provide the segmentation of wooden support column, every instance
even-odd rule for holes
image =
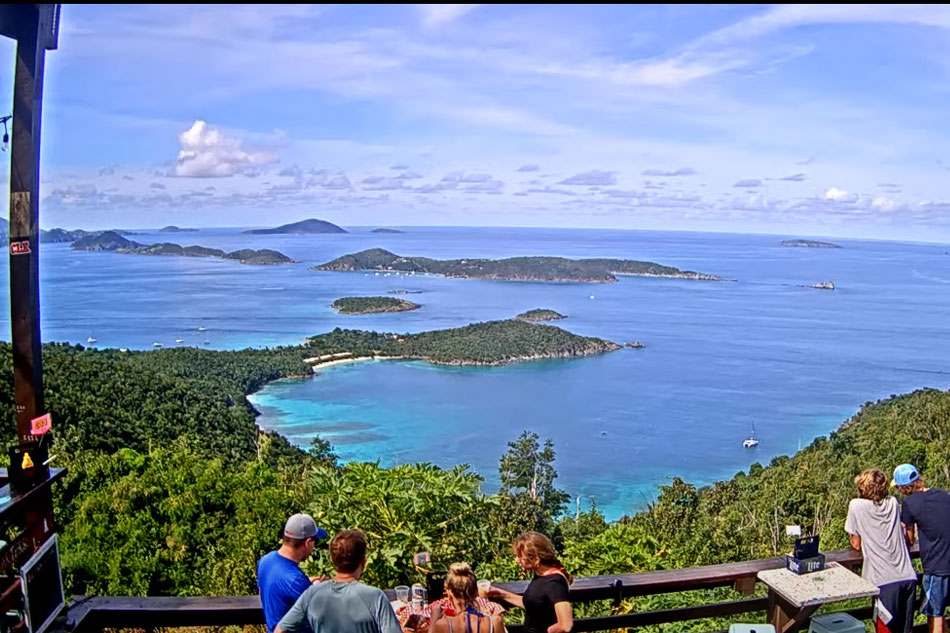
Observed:
[[[7,11],[16,11],[15,15],[7,14],[5,28],[13,31],[17,45],[10,151],[11,155],[9,239],[12,347],[18,443],[33,443],[35,439],[31,432],[31,420],[45,412],[43,392],[40,323],[39,279],[39,177],[43,83],[45,51],[56,47],[58,28],[59,5],[24,4],[8,7]]]

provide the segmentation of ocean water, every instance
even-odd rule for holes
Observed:
[[[274,248],[302,262],[296,265],[255,267],[225,261],[76,252],[59,243],[41,246],[41,303],[44,340],[83,343],[93,335],[100,346],[150,349],[155,341],[171,347],[179,335],[187,344],[221,350],[289,344],[336,327],[415,332],[509,317],[531,308],[552,308],[569,317],[555,324],[575,333],[619,341],[642,340],[647,347],[594,357],[491,368],[445,368],[419,362],[377,361],[329,367],[311,379],[274,382],[251,398],[262,413],[259,423],[305,446],[315,433],[331,441],[345,460],[430,461],[444,466],[466,462],[486,478],[486,491],[495,487],[498,461],[507,444],[525,429],[555,441],[559,486],[588,505],[592,497],[610,519],[642,508],[673,475],[706,484],[795,449],[838,427],[865,402],[922,387],[947,388],[950,381],[950,255],[945,245],[833,239],[843,250],[778,247],[781,236],[636,231],[412,227],[403,234],[372,234],[364,227],[346,235],[253,236],[222,228],[181,235],[148,233],[131,237],[140,242],[168,241],[222,248]],[[722,282],[628,277],[612,284],[510,282],[309,271],[311,265],[372,246],[403,254],[442,258],[541,255],[643,259],[726,277]],[[339,296],[384,294],[397,288],[422,292],[407,297],[423,307],[407,313],[343,316],[328,307]],[[741,448],[754,423],[760,446]],[[807,286],[828,279],[839,287],[832,293]],[[3,306],[3,331],[9,338],[9,307]]]

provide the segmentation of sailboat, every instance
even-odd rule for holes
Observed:
[[[758,446],[759,440],[755,436],[755,432],[754,421],[752,424],[752,431],[750,437],[743,441],[743,448],[752,448]]]
[[[175,340],[175,341],[176,344],[180,344],[184,342],[184,339],[182,338],[180,332]]]
[[[87,343],[92,344],[97,342],[97,340],[94,336],[94,332],[91,332],[90,336],[87,339]]]

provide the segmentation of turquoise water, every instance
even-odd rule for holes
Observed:
[[[44,340],[83,342],[93,333],[100,346],[148,349],[156,341],[170,347],[180,332],[186,344],[225,349],[292,343],[338,326],[411,333],[512,316],[530,308],[551,308],[569,316],[556,324],[570,331],[619,341],[642,340],[647,348],[582,359],[543,362],[498,368],[440,368],[417,362],[383,361],[336,366],[312,379],[276,382],[254,396],[262,427],[277,429],[303,446],[315,432],[332,441],[344,459],[380,459],[384,464],[422,460],[444,465],[468,462],[492,484],[505,446],[525,428],[555,440],[560,487],[586,501],[592,496],[611,519],[643,506],[675,474],[700,484],[729,476],[757,461],[763,463],[837,427],[864,402],[921,387],[948,388],[950,348],[946,316],[950,311],[950,258],[944,245],[838,240],[844,250],[781,248],[777,236],[592,230],[412,228],[404,235],[373,235],[365,228],[344,236],[242,236],[235,230],[212,230],[185,235],[133,235],[141,243],[166,240],[223,248],[275,248],[303,262],[295,266],[253,267],[222,261],[73,252],[65,245],[42,245],[41,275]],[[384,276],[308,271],[308,266],[375,245],[402,254],[445,258],[550,255],[644,259],[728,277],[723,283],[625,277],[615,284],[556,284]],[[423,291],[408,298],[423,305],[422,310],[384,315],[342,316],[327,307],[338,296],[383,294],[399,288]],[[754,421],[761,444],[755,450],[740,447]],[[839,289],[831,293],[806,287],[820,280],[833,280]]]

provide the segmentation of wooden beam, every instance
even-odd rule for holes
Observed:
[[[17,46],[11,147],[9,249],[10,267],[11,319],[17,431],[17,444],[34,443],[35,438],[30,432],[32,419],[44,413],[40,325],[38,210],[39,158],[46,34],[41,33],[41,12],[49,20],[49,10],[41,11],[39,5],[31,5],[33,10],[24,10],[17,25]]]

